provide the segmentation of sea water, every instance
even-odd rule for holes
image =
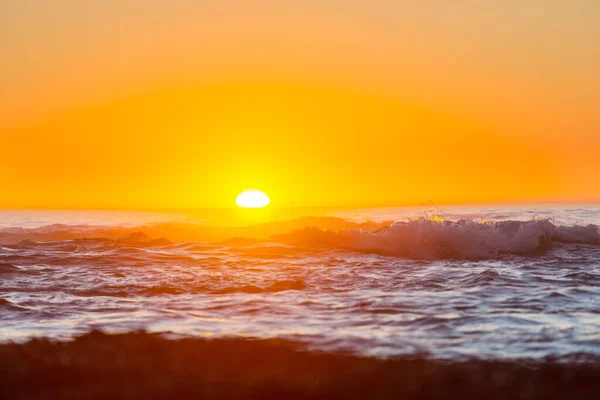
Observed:
[[[277,337],[298,341],[312,349],[347,352],[379,357],[424,355],[433,358],[575,358],[600,356],[600,207],[592,205],[493,206],[323,210],[315,215],[276,221],[249,221],[245,224],[221,225],[197,214],[84,211],[0,211],[0,341],[20,341],[39,336],[64,339],[95,329],[113,332],[145,330],[170,336],[233,337]]]

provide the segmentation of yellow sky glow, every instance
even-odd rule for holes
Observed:
[[[0,138],[2,142],[0,208],[184,208],[229,207],[241,191],[252,186],[267,192],[276,206],[360,206],[507,201],[600,201],[600,187],[594,183],[600,170],[600,24],[600,4],[593,1],[465,1],[458,4],[441,0],[415,1],[222,1],[214,2],[131,0],[97,2],[10,0],[0,3],[0,44],[4,61],[0,65]]]

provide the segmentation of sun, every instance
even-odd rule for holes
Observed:
[[[246,190],[239,194],[236,199],[236,203],[239,207],[248,208],[260,208],[265,207],[270,204],[270,200],[267,194],[259,190]]]

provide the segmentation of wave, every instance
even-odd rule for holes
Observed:
[[[373,232],[368,232],[358,229],[336,232],[313,227],[307,227],[288,234],[278,235],[274,239],[283,243],[311,247],[331,247],[356,251],[421,259],[481,259],[497,257],[504,254],[529,255],[539,255],[552,248],[554,242],[590,244],[600,244],[600,231],[597,225],[575,226],[566,226],[556,225],[549,220],[513,221],[487,222],[463,221],[453,222],[419,218],[406,222],[398,222]]]
[[[204,285],[182,286],[163,284],[159,284],[147,286],[137,285],[105,286],[101,288],[65,290],[65,293],[71,294],[83,297],[123,297],[146,296],[176,295],[185,294],[230,294],[243,293],[248,294],[271,293],[293,290],[304,290],[307,284],[301,279],[294,280],[286,280],[276,281],[261,286],[248,284],[244,284],[227,286],[212,286]]]
[[[5,274],[14,273],[20,271],[20,268],[11,264],[0,262],[0,274]]]
[[[323,229],[338,231],[357,228],[366,231],[373,231],[390,224],[392,221],[374,223],[370,222],[358,223],[335,217],[303,217],[297,219],[278,221],[245,226],[227,226],[201,225],[189,223],[163,223],[131,227],[114,226],[110,227],[56,224],[34,228],[25,228],[15,227],[0,229],[0,244],[15,244],[25,240],[39,242],[60,241],[87,238],[101,238],[132,243],[140,242],[146,244],[154,237],[166,244],[164,237],[173,242],[213,242],[230,240],[235,238],[254,239],[267,239],[274,235],[293,231],[306,226],[317,226]]]
[[[357,223],[334,217],[308,217],[286,221],[280,221],[244,227],[220,227],[177,224],[161,224],[132,228],[106,228],[59,225],[31,229],[15,228],[0,230],[0,243],[5,243],[3,249],[9,250],[21,247],[38,247],[49,246],[54,250],[76,253],[82,249],[105,250],[123,247],[187,247],[226,246],[248,256],[283,257],[297,250],[309,250],[335,249],[404,257],[416,259],[485,259],[508,255],[534,256],[544,254],[558,243],[600,244],[600,229],[596,224],[563,226],[547,219],[536,219],[528,221],[483,221],[461,220],[456,222],[446,221],[439,217],[419,217],[406,222],[386,223]],[[292,246],[296,249],[283,249],[281,245]],[[9,261],[9,254],[5,254],[4,261]]]
[[[8,300],[0,298],[0,311],[4,310],[9,311],[27,311],[27,309],[14,304]]]

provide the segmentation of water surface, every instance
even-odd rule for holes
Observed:
[[[434,358],[478,357],[485,358],[535,358],[554,356],[600,355],[600,207],[587,205],[571,206],[509,206],[384,209],[329,211],[316,217],[249,227],[204,226],[198,217],[159,213],[47,212],[5,211],[0,214],[0,340],[23,340],[31,336],[69,337],[94,328],[115,331],[142,329],[175,335],[279,337],[303,341],[310,348],[350,352],[382,357],[422,353]]]

